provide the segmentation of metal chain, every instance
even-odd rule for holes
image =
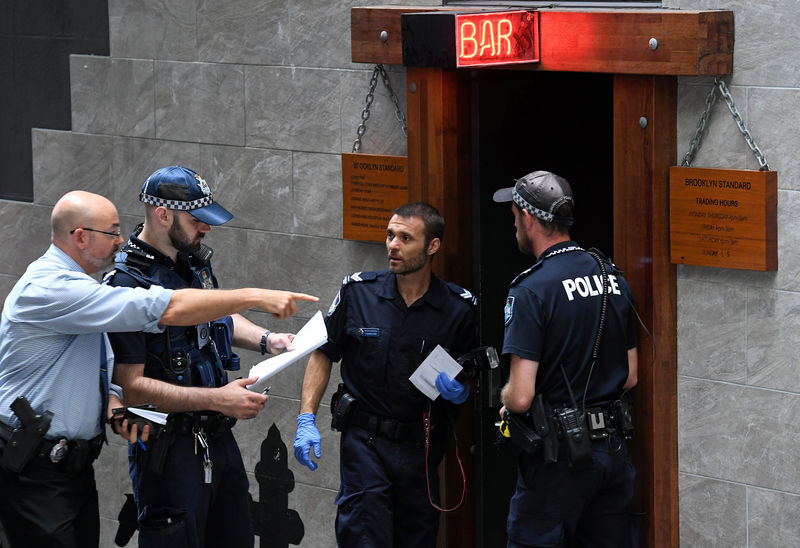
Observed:
[[[377,64],[374,69],[370,79],[369,89],[366,98],[366,104],[361,114],[361,122],[356,130],[357,136],[353,143],[352,152],[355,153],[360,151],[361,147],[361,140],[366,131],[366,123],[370,116],[370,109],[373,102],[379,74],[388,91],[395,108],[395,114],[396,118],[400,123],[404,134],[407,138],[407,124],[405,115],[400,107],[398,97],[394,91],[383,64]]]
[[[684,167],[690,167],[696,153],[699,148],[702,141],[705,128],[711,115],[713,105],[716,101],[717,83],[716,79],[714,85],[706,98],[705,108],[701,116],[693,138],[690,144],[689,150],[685,154],[681,165]]]
[[[684,156],[681,165],[685,167],[690,166],[698,149],[702,141],[704,131],[710,117],[713,105],[716,99],[717,89],[721,93],[736,123],[748,146],[754,154],[759,163],[761,171],[766,171],[770,169],[763,153],[754,140],[735,104],[734,100],[722,78],[716,77],[712,89],[707,96],[705,108],[699,122],[694,136],[690,144],[690,148]]]

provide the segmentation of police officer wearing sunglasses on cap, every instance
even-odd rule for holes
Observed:
[[[503,354],[510,356],[510,376],[501,394],[504,409],[526,420],[535,416],[544,417],[536,427],[553,449],[531,448],[520,453],[516,492],[511,501],[507,527],[509,547],[572,547],[617,548],[630,546],[632,531],[629,510],[633,495],[634,471],[625,440],[630,435],[629,412],[619,395],[637,383],[636,335],[631,290],[616,266],[593,250],[585,250],[569,237],[574,218],[573,190],[565,179],[547,171],[535,171],[517,180],[514,186],[496,191],[494,202],[510,202],[519,250],[537,258],[537,263],[512,280],[505,307],[505,332]],[[533,398],[541,396],[540,413]]]

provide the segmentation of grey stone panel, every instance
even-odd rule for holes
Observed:
[[[247,243],[250,256],[256,256],[257,250],[267,250],[267,254],[261,268],[256,271],[250,266],[248,285],[260,286],[266,283],[273,288],[288,289],[309,293],[320,298],[320,302],[301,305],[299,314],[308,315],[307,310],[322,310],[324,314],[339,288],[343,277],[352,272],[378,269],[384,266],[385,251],[381,245],[324,238],[300,236],[288,236],[262,232],[250,231]]]
[[[196,0],[140,0],[133,2],[126,0],[110,0],[108,6],[111,55],[116,58],[160,59],[165,60],[192,61],[197,59]]]
[[[800,546],[800,521],[798,517],[800,513],[800,495],[750,488],[748,488],[748,531],[749,547],[779,547]]]
[[[362,138],[361,152],[374,154],[407,155],[407,139],[397,118],[394,104],[391,99],[390,93],[379,75],[370,111],[370,116],[366,123],[366,131]],[[367,71],[342,71],[342,106],[341,125],[342,137],[341,152],[351,153],[357,129],[362,120],[361,114],[365,106],[373,70]],[[406,74],[401,66],[399,71],[387,71],[389,80],[396,95],[403,115],[407,115],[406,96]]]
[[[340,71],[320,69],[306,69],[278,67],[254,67],[246,66],[245,71],[246,105],[247,114],[246,127],[246,145],[288,150],[335,153],[340,151],[340,134],[341,82]]]
[[[44,254],[50,244],[51,228],[50,217],[52,208],[26,203],[0,200],[0,217],[3,221],[3,237],[0,241],[0,257],[4,257],[0,264],[0,272],[3,276],[0,280],[0,289],[3,301],[17,280],[24,272],[29,264]]]
[[[719,1],[719,8],[735,11],[736,39],[733,74],[733,82],[742,85],[755,86],[796,87],[800,86],[800,57],[796,54],[800,49],[800,35],[798,31],[797,4],[794,0],[772,0],[768,2],[750,2],[746,0]]]
[[[683,472],[800,494],[800,470],[797,466],[795,454],[800,442],[800,394],[795,394],[683,377],[678,379],[678,415],[679,469]]]
[[[244,71],[241,66],[203,63],[158,62],[155,67],[156,134],[158,138],[196,142],[236,145],[244,145],[245,102],[244,97]]]
[[[197,35],[199,60],[209,62],[272,65],[289,65],[290,45],[289,4],[284,0],[242,0],[235,2],[221,2],[213,0],[199,0],[197,10]]]
[[[159,168],[171,165],[181,165],[199,171],[200,159],[200,149],[198,144],[172,141],[121,137],[113,137],[113,169],[114,201],[121,215],[132,215],[142,220],[144,215],[144,206],[137,198],[147,177]]]
[[[121,233],[126,240],[126,242],[128,238],[132,233],[135,227],[139,224],[143,222],[143,214],[138,216],[130,215],[120,215],[120,229]]]
[[[310,548],[333,548],[337,546],[335,538],[335,524],[336,508],[335,501],[336,491],[303,484],[299,484],[289,498],[289,504],[297,509],[305,527],[305,534],[300,546]]]
[[[254,419],[237,422],[234,432],[241,451],[246,471],[253,471],[257,463],[261,458],[261,445],[274,422],[281,435],[281,441],[287,446],[287,463],[294,476],[295,482],[324,487],[330,489],[338,489],[339,479],[339,467],[338,452],[339,434],[330,429],[330,412],[327,405],[321,406],[316,421],[322,439],[320,466],[313,472],[298,462],[294,456],[293,445],[297,427],[296,418],[298,414],[298,401],[275,396],[270,398],[264,410]]]
[[[341,238],[343,213],[341,155],[305,153],[297,152],[293,155],[293,209],[294,215],[292,233]]]
[[[747,306],[747,322],[748,328],[747,347],[748,384],[763,387],[796,392],[800,392],[800,379],[797,374],[798,355],[800,355],[800,341],[797,336],[800,331],[800,293],[781,291],[750,289],[748,293]]]
[[[706,478],[681,474],[679,478],[679,499],[680,545],[687,547],[722,548],[747,548],[747,488],[743,485]]]
[[[72,55],[70,61],[72,115],[72,131],[89,133],[122,135],[151,138],[155,136],[154,77],[153,60],[114,59],[92,56]]]
[[[786,114],[800,112],[800,89],[774,89],[754,88],[749,91],[748,120],[749,128],[759,147],[764,154],[771,170],[778,171],[778,186],[783,189],[800,190],[800,165],[797,160],[797,152],[800,147],[800,137],[796,131],[797,121],[795,116]]]
[[[6,299],[11,290],[16,283],[19,277],[5,274],[0,274],[0,310],[2,310]],[[3,256],[7,256],[5,253]]]
[[[226,226],[276,231],[288,233],[292,231],[293,206],[292,193],[292,156],[291,152],[262,149],[203,145],[200,149],[200,163],[198,171],[207,181],[216,200],[235,216]]]
[[[291,64],[295,66],[333,67],[347,68],[357,66],[351,62],[350,23],[350,8],[354,3],[350,0],[290,0],[288,3],[291,34]]]
[[[67,192],[74,190],[84,190],[112,198],[113,189],[111,165],[112,137],[61,131],[33,129],[32,134],[33,156],[34,202],[38,204],[52,205]]]
[[[741,169],[756,169],[760,166],[746,143],[719,90],[704,132],[701,145],[692,163],[692,167],[707,167]],[[676,162],[680,165],[696,131],[698,123],[706,105],[706,99],[713,86],[713,80],[705,78],[680,78],[678,92],[678,125],[677,140],[678,146]],[[740,113],[747,124],[747,90],[737,86],[730,86],[729,90]]]
[[[735,382],[746,382],[747,318],[745,304],[747,297],[747,288],[686,280],[678,280],[678,358],[679,374]]]
[[[800,291],[800,254],[796,253],[800,246],[800,233],[797,229],[797,213],[800,207],[800,192],[778,190],[778,271],[764,272],[683,265],[678,266],[678,275],[682,278],[726,283],[731,285],[752,286],[762,288],[772,288],[791,291]]]

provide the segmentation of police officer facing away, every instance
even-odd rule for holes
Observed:
[[[445,221],[434,207],[421,201],[398,207],[387,225],[388,270],[356,273],[346,277],[327,315],[328,342],[312,354],[306,369],[294,448],[297,460],[314,471],[318,464],[309,458],[312,447],[316,458],[320,458],[320,435],[314,419],[330,377],[332,363],[341,360],[342,385],[337,393],[338,402],[332,412],[342,433],[340,443],[340,487],[337,497],[336,537],[340,547],[435,547],[439,516],[432,504],[438,501],[438,469],[449,430],[446,420],[450,405],[464,402],[468,394],[467,386],[441,373],[435,384],[447,402],[438,397],[433,403],[413,386],[408,377],[438,344],[457,357],[471,347],[475,333],[475,300],[470,292],[432,275],[432,259],[441,247]],[[429,446],[425,445],[426,431],[430,436]]]
[[[228,383],[225,369],[239,369],[229,344],[276,354],[291,347],[292,334],[274,333],[256,325],[237,313],[223,320],[178,328],[169,328],[158,334],[135,332],[109,335],[116,356],[115,379],[123,388],[126,404],[154,403],[159,411],[171,413],[166,432],[145,447],[137,443],[129,446],[130,473],[139,515],[139,546],[225,546],[238,547],[253,546],[254,538],[249,509],[248,482],[242,459],[231,429],[237,419],[253,418],[264,406],[267,396],[249,391],[246,387],[257,379],[239,379]],[[115,268],[106,281],[112,286],[214,289],[218,286],[209,262],[211,250],[201,243],[211,225],[222,225],[233,216],[213,199],[206,182],[193,171],[177,165],[156,170],[144,183],[139,198],[146,207],[145,223],[138,226],[116,259]]]
[[[91,548],[99,545],[99,512],[93,462],[101,450],[104,434],[104,423],[112,408],[121,406],[119,389],[107,383],[113,372],[114,357],[104,332],[142,330],[159,333],[165,326],[194,325],[255,306],[284,319],[297,311],[295,300],[311,298],[300,294],[251,288],[213,292],[194,289],[173,290],[155,286],[148,289],[117,288],[99,284],[91,275],[107,268],[123,240],[119,232],[119,219],[115,206],[103,196],[82,191],[72,191],[60,198],[52,210],[52,243],[43,256],[33,262],[12,289],[4,304],[0,326],[0,516],[11,544],[18,548]],[[136,440],[136,426],[129,433],[124,420],[122,426],[131,440]]]
[[[557,463],[540,451],[520,454],[516,492],[511,501],[507,527],[509,547],[567,547],[616,548],[628,546],[631,535],[629,509],[632,499],[635,473],[622,432],[619,392],[637,383],[636,337],[630,287],[615,267],[604,258],[587,252],[570,239],[569,230],[573,222],[573,194],[566,180],[549,172],[535,171],[516,181],[515,186],[495,192],[494,202],[512,202],[518,247],[523,253],[535,255],[539,261],[512,281],[505,307],[505,335],[503,353],[510,356],[510,377],[501,394],[504,410],[523,416],[531,407],[535,397],[541,394],[548,405],[549,436],[557,436]]]

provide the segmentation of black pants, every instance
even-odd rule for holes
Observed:
[[[520,457],[516,492],[511,500],[507,527],[509,548],[626,548],[631,545],[633,519],[630,510],[633,494],[635,472],[624,440],[613,434],[610,438],[591,442],[593,451],[593,464],[589,469],[574,472],[569,469],[565,443],[559,447],[559,461],[555,463],[544,463],[540,455],[533,456],[523,453]]]
[[[74,477],[69,477],[62,466],[55,465],[46,457],[37,457],[30,461],[20,474],[13,473],[0,466],[0,517],[12,548],[90,548],[99,546],[99,519],[98,498],[93,469],[91,464]],[[0,459],[4,450],[0,449]]]

